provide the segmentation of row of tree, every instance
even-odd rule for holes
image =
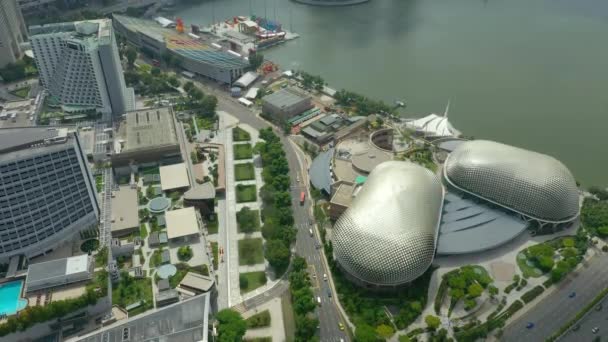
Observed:
[[[295,321],[296,325],[295,342],[303,341],[318,341],[318,336],[315,336],[317,328],[319,324],[318,318],[315,316],[314,311],[316,306],[307,269],[307,264],[304,258],[297,256],[293,259],[292,270],[289,277],[291,298],[295,314]]]
[[[229,342],[242,341],[245,333],[247,329],[247,323],[238,312],[230,309],[225,309],[220,311],[216,315],[216,319],[218,322],[217,329],[218,337],[217,342]]]
[[[293,228],[294,219],[291,205],[292,201],[289,191],[290,187],[289,167],[284,150],[279,138],[270,128],[260,130],[260,138],[265,141],[255,145],[255,151],[260,154],[263,165],[262,177],[265,184],[260,190],[260,196],[263,200],[262,219],[264,223],[262,233],[266,240],[265,257],[278,274],[282,274],[290,263],[290,251],[289,247],[294,240],[296,232]]]
[[[350,91],[344,90],[339,90],[335,95],[336,103],[340,105],[345,107],[349,107],[355,112],[359,115],[368,116],[366,115],[381,113],[391,113],[394,109],[383,102],[370,99],[364,96]]]
[[[307,73],[303,71],[298,71],[295,76],[301,78],[301,83],[303,88],[307,90],[311,90],[313,89],[319,92],[323,91],[323,87],[327,84],[324,79],[319,76],[312,75]]]
[[[17,81],[22,80],[29,76],[33,76],[37,74],[37,70],[32,59],[26,56],[22,59],[17,61],[14,63],[9,63],[4,67],[0,69],[0,75],[4,81],[8,83]]]

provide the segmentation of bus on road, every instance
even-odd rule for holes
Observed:
[[[305,197],[306,195],[304,191],[302,191],[300,195],[300,205],[303,205],[305,201]]]

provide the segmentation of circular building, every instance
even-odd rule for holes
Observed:
[[[448,157],[444,165],[444,177],[448,183],[456,189],[485,200],[515,212],[530,220],[536,220],[542,224],[546,223],[557,224],[571,221],[579,215],[579,198],[575,179],[567,168],[561,162],[550,156],[491,141],[476,140],[460,144]]]
[[[323,6],[342,6],[360,4],[366,2],[370,0],[294,0],[297,2],[310,5]]]
[[[365,184],[356,195],[351,205],[338,220],[334,228],[333,237],[335,259],[350,278],[369,287],[394,287],[410,282],[423,274],[431,264],[434,256],[439,222],[443,200],[443,189],[439,178],[429,170],[412,162],[396,161],[387,161],[377,166],[370,174]]]

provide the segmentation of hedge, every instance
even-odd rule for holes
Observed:
[[[521,298],[526,304],[532,301],[533,300],[542,293],[544,292],[544,287],[538,285],[533,288],[527,292],[522,295]]]

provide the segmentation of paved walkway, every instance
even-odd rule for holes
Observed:
[[[250,339],[264,337],[272,337],[272,342],[281,342],[286,340],[283,319],[281,301],[281,297],[275,298],[270,301],[259,306],[255,309],[243,313],[243,317],[246,319],[260,312],[267,310],[270,312],[271,320],[270,327],[259,328],[255,329],[248,329],[245,335],[245,339]]]

